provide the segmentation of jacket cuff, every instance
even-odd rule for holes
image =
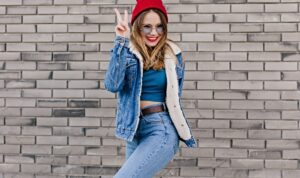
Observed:
[[[122,36],[117,35],[114,41],[116,43],[114,44],[119,43],[122,45],[123,46],[124,46],[128,47],[129,43],[129,38],[126,38]]]
[[[188,147],[192,148],[196,148],[197,146],[196,142],[193,136],[189,139],[188,140],[184,140],[184,142],[187,146]]]

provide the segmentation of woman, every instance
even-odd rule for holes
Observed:
[[[161,0],[138,0],[132,14],[131,22],[132,28],[132,33],[128,25],[128,14],[125,10],[124,20],[117,9],[115,9],[118,21],[115,30],[117,36],[114,42],[114,47],[111,52],[111,58],[104,82],[107,90],[113,92],[118,92],[118,101],[116,121],[116,136],[126,140],[126,161],[114,178],[151,178],[160,170],[166,166],[176,153],[179,147],[179,140],[181,140],[189,147],[195,147],[195,141],[193,137],[180,105],[180,98],[182,91],[184,71],[184,65],[179,47],[167,38],[167,26],[168,18],[166,10]]]

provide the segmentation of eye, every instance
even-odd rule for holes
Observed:
[[[143,32],[146,34],[147,34],[151,33],[152,27],[153,26],[148,25],[144,25],[142,28]]]
[[[164,30],[163,25],[158,25],[157,28],[157,33],[163,33]]]

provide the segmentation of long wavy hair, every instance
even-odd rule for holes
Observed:
[[[139,51],[143,58],[143,64],[144,62],[143,69],[146,70],[152,68],[156,70],[162,69],[164,66],[164,61],[165,53],[169,51],[172,53],[172,51],[170,47],[166,42],[168,40],[167,35],[167,22],[165,17],[162,12],[156,9],[150,9],[141,13],[134,22],[132,28],[132,32],[130,36],[130,38],[133,44],[137,49]],[[142,38],[141,30],[140,30],[143,24],[144,19],[147,13],[151,12],[152,11],[158,14],[160,18],[162,26],[163,26],[163,33],[159,42],[158,42],[156,46],[152,47],[147,46]]]

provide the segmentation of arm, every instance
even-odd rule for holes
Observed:
[[[128,53],[129,49],[128,50],[129,39],[120,36],[116,36],[116,38],[114,41],[115,46],[114,47],[111,52],[111,56],[107,72],[106,71],[104,82],[105,87],[108,91],[115,92],[119,91],[123,88],[124,84],[125,73],[126,65],[126,54]]]

